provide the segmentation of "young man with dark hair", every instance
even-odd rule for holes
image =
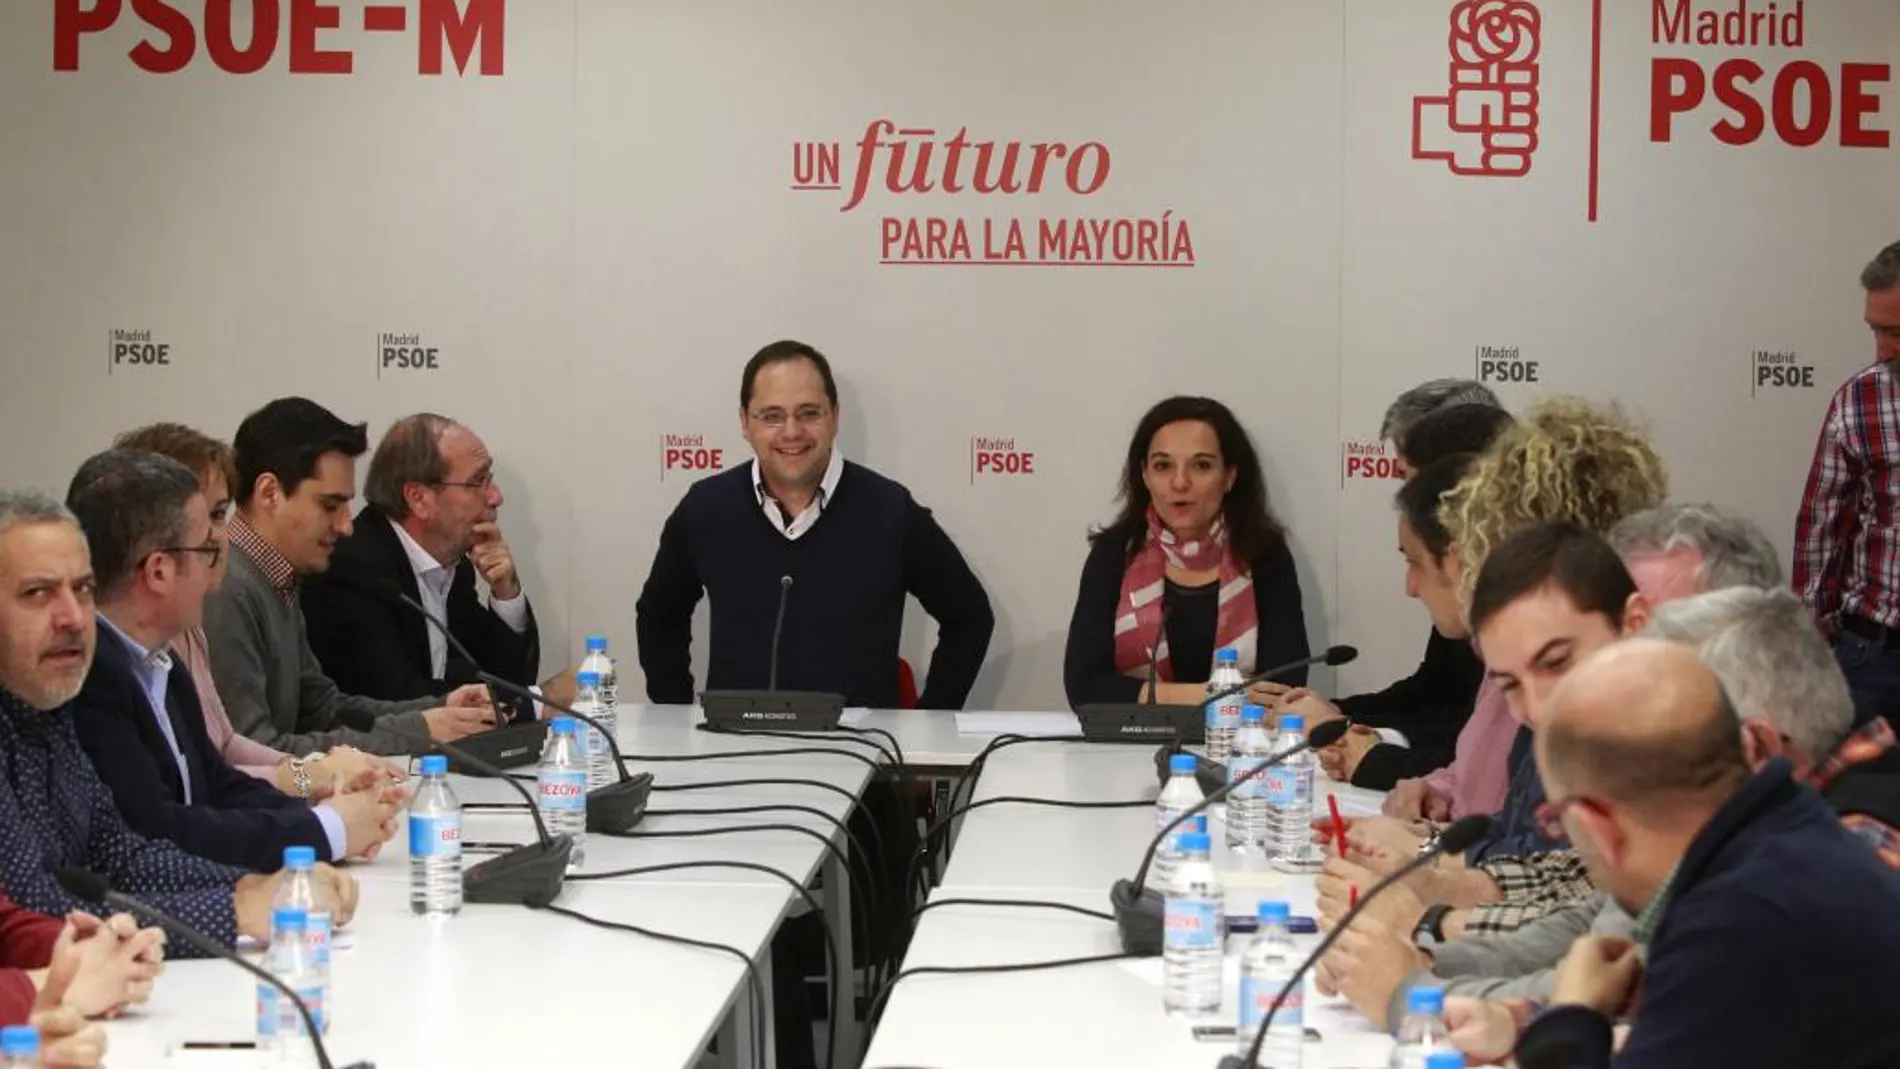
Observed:
[[[338,542],[329,570],[306,579],[300,598],[312,648],[325,671],[345,690],[368,697],[395,701],[445,695],[487,671],[525,687],[535,683],[540,660],[537,624],[497,517],[504,500],[487,446],[472,430],[443,416],[423,412],[397,420],[384,435],[371,460],[363,494],[368,504],[355,517],[353,534]],[[470,652],[472,663],[420,614],[376,589],[401,591],[433,613]],[[516,719],[533,719],[536,711],[530,703],[507,701]]]
[[[196,476],[179,462],[151,453],[114,449],[87,459],[73,478],[66,500],[88,538],[95,570],[98,641],[94,664],[71,708],[75,731],[130,827],[144,835],[169,840],[202,857],[256,871],[276,871],[288,845],[312,846],[323,862],[370,855],[393,835],[398,795],[384,791],[375,771],[315,808],[231,767],[212,744],[191,674],[170,652],[177,637],[199,623],[224,545],[212,537],[210,515]]]
[[[1483,677],[1482,665],[1472,647],[1455,598],[1457,582],[1453,579],[1451,611],[1433,612],[1434,625],[1421,662],[1412,674],[1379,691],[1346,698],[1334,705],[1307,688],[1262,687],[1267,691],[1284,690],[1274,702],[1274,711],[1303,713],[1309,730],[1324,720],[1345,716],[1368,730],[1354,730],[1321,756],[1334,776],[1371,789],[1388,790],[1402,779],[1422,777],[1451,761],[1459,733],[1471,715]],[[1457,483],[1494,439],[1513,422],[1511,415],[1491,401],[1475,397],[1447,402],[1391,429],[1409,479],[1429,467],[1439,466],[1432,482],[1412,487],[1413,501],[1406,502],[1407,487],[1400,487],[1401,551],[1407,558],[1407,593],[1415,598],[1414,585],[1438,591],[1450,545],[1449,534],[1443,536],[1446,549],[1428,563],[1406,548],[1407,528],[1416,536],[1426,527],[1444,532],[1436,516],[1437,502]]]
[[[486,690],[475,684],[457,689],[444,704],[432,696],[398,703],[344,694],[322,670],[309,645],[299,604],[299,581],[326,569],[337,542],[353,530],[348,506],[355,493],[354,460],[368,448],[363,424],[348,424],[310,400],[293,397],[274,400],[242,421],[234,440],[237,514],[229,521],[230,565],[224,585],[205,602],[205,626],[213,675],[234,727],[248,736],[286,752],[306,754],[344,743],[379,754],[404,754],[426,748],[428,739],[452,741],[494,726]]]

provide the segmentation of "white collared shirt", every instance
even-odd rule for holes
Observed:
[[[761,508],[772,525],[789,539],[796,540],[809,530],[819,519],[825,507],[833,497],[841,477],[844,460],[841,451],[834,445],[825,473],[808,507],[788,523],[780,503],[768,492],[756,457],[752,462],[752,478]]]
[[[404,548],[417,581],[421,603],[430,613],[446,622],[448,598],[454,581],[456,564],[444,565],[419,545],[400,523],[389,520]],[[494,599],[490,593],[489,608],[512,630],[519,634],[525,631],[527,623],[527,604],[524,590],[512,599]],[[437,627],[424,624],[429,638],[432,678],[440,680],[446,676],[447,639]]]

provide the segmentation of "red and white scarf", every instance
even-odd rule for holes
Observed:
[[[1162,615],[1167,568],[1193,572],[1218,568],[1219,584],[1215,649],[1235,647],[1243,676],[1256,670],[1257,615],[1251,576],[1234,560],[1224,519],[1217,517],[1205,537],[1185,543],[1161,523],[1152,506],[1147,513],[1147,538],[1125,570],[1114,626],[1116,671],[1145,679],[1151,643],[1159,645],[1155,652],[1157,680],[1167,682],[1175,680],[1165,634],[1156,634]]]

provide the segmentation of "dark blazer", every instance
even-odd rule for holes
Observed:
[[[100,779],[108,786],[123,818],[132,829],[148,837],[169,840],[187,852],[222,863],[267,873],[280,869],[286,846],[314,846],[319,860],[332,860],[328,835],[308,804],[228,765],[211,743],[192,677],[180,658],[174,658],[167,686],[167,710],[191,779],[193,804],[187,806],[177,764],[134,669],[133,652],[120,637],[101,624],[94,662],[80,693],[70,705],[75,730]]]
[[[433,678],[430,654],[430,623],[404,604],[346,584],[351,576],[384,587],[394,586],[420,602],[420,585],[392,522],[367,506],[356,515],[353,535],[338,542],[328,572],[304,580],[299,596],[311,647],[322,667],[342,691],[390,701],[445,695],[461,685],[474,682],[480,669],[523,686],[534,685],[539,664],[538,630],[530,607],[526,629],[518,635],[478,599],[474,565],[465,558],[457,565],[447,604],[447,620],[451,633],[468,647],[478,664],[471,664],[450,646],[445,662],[445,679]]]

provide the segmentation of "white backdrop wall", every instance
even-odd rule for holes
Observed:
[[[471,423],[498,454],[509,533],[543,622],[550,671],[591,631],[608,631],[631,666],[634,602],[664,516],[695,477],[667,442],[744,460],[735,400],[739,365],[764,341],[793,336],[825,349],[840,372],[846,454],[903,480],[943,521],[990,589],[1000,622],[973,706],[1060,707],[1062,646],[1088,526],[1108,519],[1125,437],[1145,406],[1169,392],[1210,392],[1240,411],[1264,454],[1275,506],[1292,531],[1312,639],[1362,648],[1341,689],[1379,684],[1414,663],[1428,623],[1403,595],[1377,424],[1394,393],[1426,377],[1480,373],[1480,348],[1502,351],[1488,371],[1514,408],[1556,391],[1622,400],[1649,421],[1681,496],[1716,500],[1760,521],[1785,550],[1815,428],[1833,386],[1869,358],[1855,272],[1900,230],[1900,169],[1890,142],[1900,98],[1882,61],[1900,51],[1900,7],[1878,0],[1747,7],[1623,0],[1212,0],[1173,6],[1130,0],[716,0],[352,0],[33,0],[0,8],[0,349],[7,367],[0,482],[61,490],[73,467],[120,429],[164,417],[226,435],[264,399],[299,392],[379,431],[397,414],[432,408]],[[1018,144],[1017,191],[977,191],[980,143]],[[383,333],[435,351],[434,369],[384,367]],[[1756,382],[1757,351],[1810,370],[1808,386]],[[167,364],[114,363],[113,330],[164,350]],[[1698,75],[1707,94],[1657,130],[1656,104]],[[920,668],[935,637],[913,607],[904,649]],[[880,120],[865,191],[856,196],[863,138]],[[1040,190],[1025,189],[1037,145],[1052,146]],[[903,189],[929,141],[928,191]]]

